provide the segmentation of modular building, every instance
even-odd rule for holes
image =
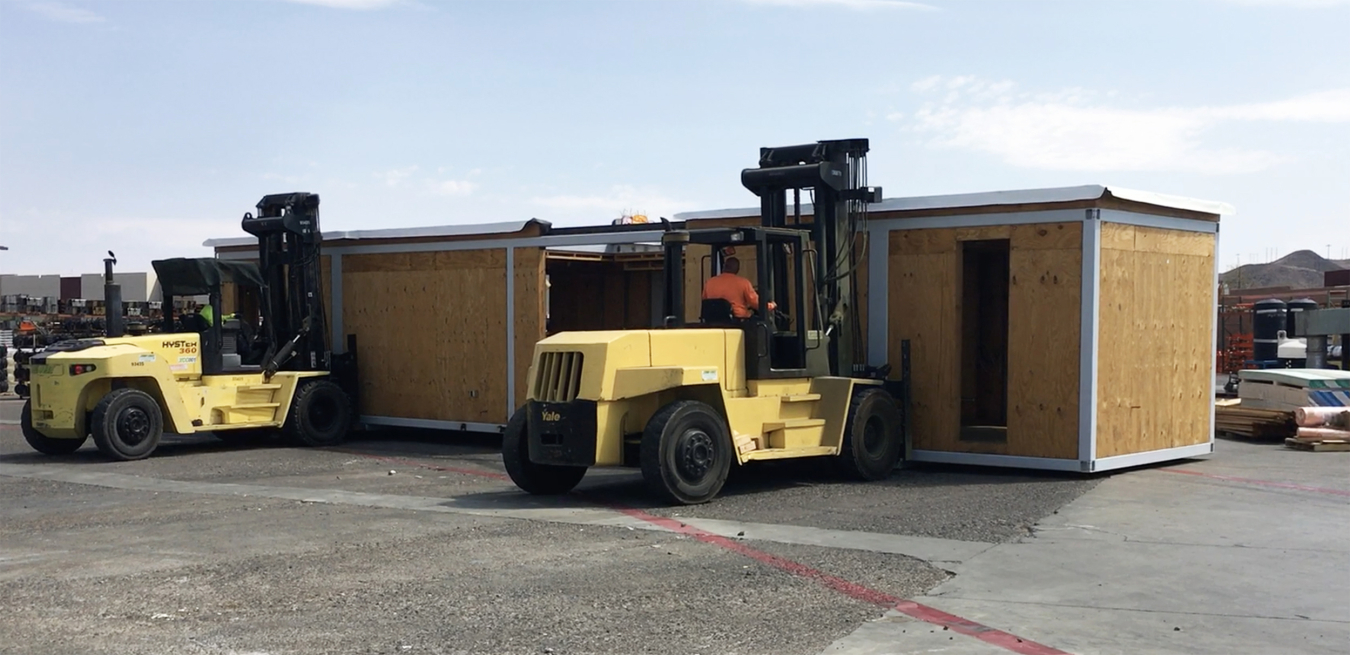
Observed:
[[[871,205],[856,246],[866,252],[865,267],[854,272],[863,327],[858,339],[870,365],[892,364],[898,376],[900,347],[907,341],[913,357],[909,460],[1060,470],[1097,471],[1212,453],[1218,220],[1232,208],[1218,203],[1098,186],[894,199]],[[652,327],[661,323],[660,227],[642,225],[560,230],[540,221],[520,223],[324,233],[325,278],[334,345],[340,350],[348,334],[356,336],[361,383],[360,409],[366,424],[497,431],[526,396],[525,381],[534,342],[553,331]],[[674,218],[686,227],[758,223],[758,208],[687,213]],[[691,249],[686,255],[686,292],[695,301],[712,257]],[[253,238],[207,241],[221,257],[255,258]],[[685,302],[692,320],[700,303]]]

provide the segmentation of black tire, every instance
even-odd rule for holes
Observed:
[[[685,400],[672,402],[656,413],[645,426],[640,449],[641,470],[648,488],[659,497],[669,502],[688,505],[704,503],[717,496],[726,481],[733,459],[732,444],[726,422],[715,409],[702,402]]]
[[[75,452],[87,441],[87,435],[80,438],[50,438],[37,431],[32,422],[31,407],[31,400],[22,406],[20,423],[23,435],[28,444],[38,452],[48,455],[67,455]]]
[[[583,479],[588,467],[537,464],[529,460],[528,449],[528,410],[522,406],[510,418],[503,436],[502,449],[503,463],[512,481],[525,492],[536,495],[560,495],[570,491]]]
[[[92,413],[90,421],[93,438],[100,452],[111,459],[123,461],[139,460],[149,456],[157,446],[163,434],[163,418],[162,411],[153,397],[138,389],[123,388],[115,389],[101,399]]]
[[[343,443],[351,426],[353,413],[350,399],[338,385],[330,380],[320,379],[301,384],[295,394],[283,430],[287,438],[300,445],[312,447],[330,447]]]
[[[902,414],[891,395],[883,389],[872,387],[864,387],[855,390],[851,400],[840,454],[837,462],[839,471],[849,478],[872,481],[887,478],[897,465],[904,453]]]

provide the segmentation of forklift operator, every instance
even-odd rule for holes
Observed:
[[[705,283],[702,298],[706,300],[713,299],[723,299],[730,303],[734,317],[740,319],[752,317],[752,310],[759,307],[760,298],[749,280],[739,275],[739,260],[735,257],[728,257],[722,263],[722,273],[711,278]],[[770,310],[776,309],[776,303],[770,302],[768,306]]]

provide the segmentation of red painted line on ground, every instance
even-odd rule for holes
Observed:
[[[1350,497],[1350,490],[1346,490],[1318,487],[1264,480],[1214,474],[1185,469],[1162,468],[1161,471],[1171,473],[1187,475],[1243,484],[1249,484],[1269,487]]]
[[[613,509],[629,516],[734,552],[796,576],[815,581],[846,596],[882,607],[894,609],[912,618],[951,630],[1022,655],[1069,655],[1067,652],[1013,635],[910,600],[899,598],[831,575],[803,564],[755,549],[743,543],[684,524],[675,519],[649,514],[640,510],[611,505]]]
[[[849,597],[881,607],[894,609],[912,618],[963,634],[1021,655],[1071,655],[1064,651],[1016,636],[913,601],[890,595],[829,574],[801,563],[753,548],[744,543],[690,526],[672,518],[650,514],[641,510],[609,503],[598,503],[631,517],[736,553],[799,577],[811,580]],[[496,479],[510,479],[506,474],[465,468],[445,467],[399,458],[364,453],[341,449],[334,449],[339,452],[410,466]]]

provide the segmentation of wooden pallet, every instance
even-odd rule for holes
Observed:
[[[1285,443],[1286,447],[1307,451],[1322,452],[1350,451],[1350,441],[1341,439],[1329,440],[1311,440],[1292,438],[1286,438]]]

